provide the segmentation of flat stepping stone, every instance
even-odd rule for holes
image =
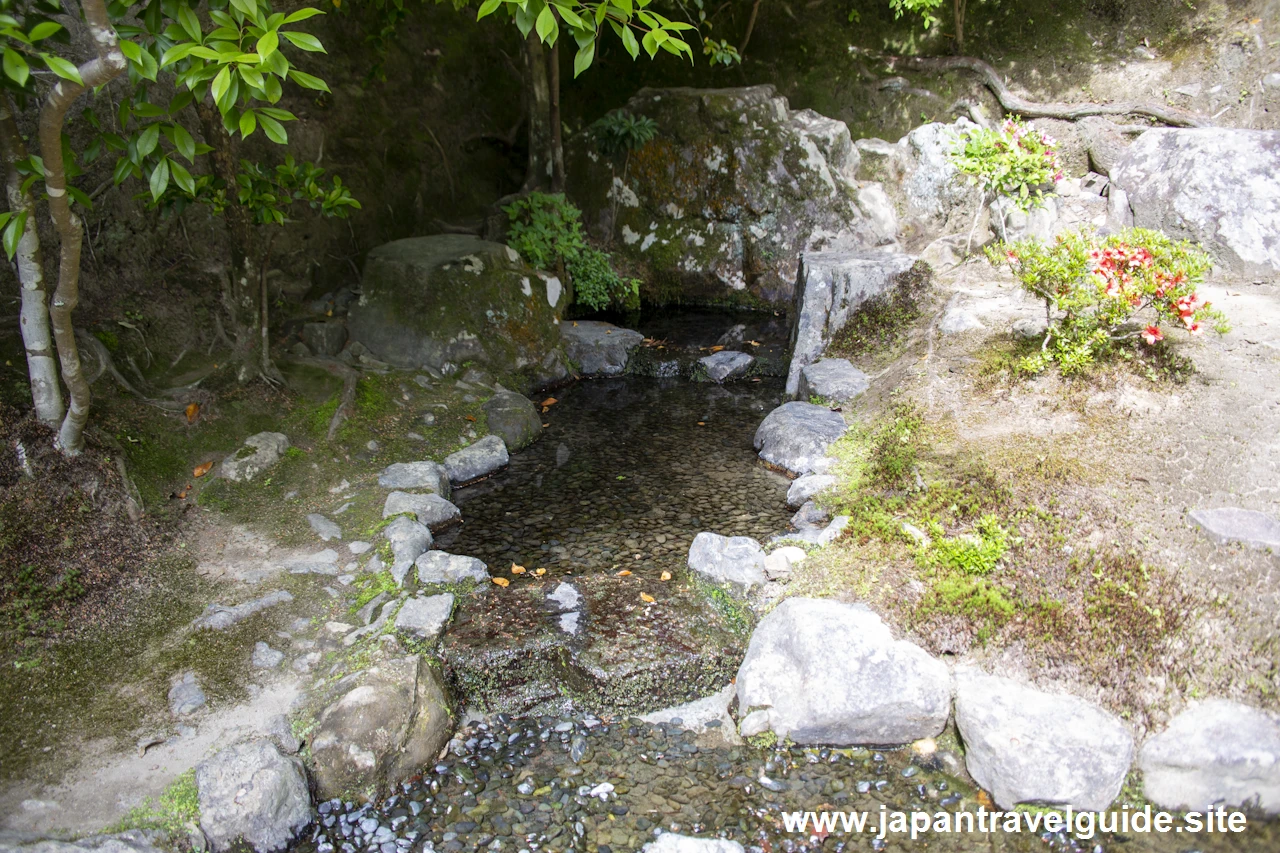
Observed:
[[[322,540],[327,542],[332,539],[341,539],[342,535],[341,528],[334,522],[322,515],[317,513],[307,514],[306,519],[312,531]]]
[[[484,478],[505,467],[509,462],[509,454],[503,439],[496,435],[489,435],[473,444],[446,457],[443,463],[451,483],[456,487]]]
[[[307,574],[338,575],[341,571],[338,563],[339,555],[334,549],[326,549],[311,555],[306,555],[283,561],[282,566],[292,574]]]
[[[466,581],[487,582],[491,577],[484,562],[476,558],[462,555],[456,555],[440,551],[428,551],[418,557],[415,563],[419,584],[454,584]]]
[[[855,367],[846,359],[823,359],[802,368],[801,372],[800,399],[805,400],[815,396],[838,403],[848,402],[864,393],[870,386],[870,379],[864,372]]]
[[[728,583],[747,589],[754,585],[762,585],[768,580],[765,571],[765,554],[759,542],[752,538],[740,536],[728,537],[705,531],[697,534],[690,548],[687,564],[690,569],[715,584]]]
[[[645,337],[639,332],[618,327],[606,322],[585,320],[560,323],[560,330],[568,357],[577,367],[582,376],[616,376],[626,372],[630,351],[642,343]]]
[[[286,591],[279,590],[242,604],[231,606],[216,604],[209,604],[205,610],[192,624],[192,628],[199,629],[225,630],[237,623],[261,611],[279,604],[293,601],[293,596]]]
[[[1139,753],[1138,766],[1143,772],[1144,795],[1162,808],[1181,810],[1201,810],[1209,803],[1221,803],[1234,808],[1254,799],[1265,813],[1274,815],[1280,812],[1280,717],[1256,708],[1225,700],[1208,700],[1176,715],[1166,730],[1148,740]]]
[[[426,490],[448,498],[450,494],[449,477],[443,465],[434,461],[416,461],[389,465],[379,474],[378,485],[383,488],[401,490],[405,489]]]
[[[834,475],[820,474],[812,474],[797,478],[789,487],[786,500],[788,505],[794,508],[798,508],[802,506],[815,496],[835,486],[838,480]]]
[[[396,630],[405,632],[421,640],[433,639],[439,635],[449,620],[453,610],[454,595],[447,593],[437,595],[411,598],[404,603],[397,615],[394,624]]]
[[[412,513],[420,523],[428,528],[433,532],[461,521],[461,512],[454,504],[436,494],[417,494],[395,491],[388,496],[384,504],[383,518],[408,513]]]
[[[266,643],[260,641],[255,644],[254,651],[251,660],[252,666],[257,669],[272,669],[278,666],[285,657],[284,652],[273,649]]]
[[[1215,541],[1221,543],[1238,542],[1256,550],[1271,550],[1280,554],[1280,522],[1265,513],[1237,508],[1229,507],[1213,509],[1197,509],[1189,513],[1190,519]]]
[[[177,716],[186,716],[203,707],[206,703],[206,696],[199,683],[194,672],[188,671],[174,678],[168,694],[168,699],[171,713]]]
[[[722,351],[699,359],[699,363],[705,368],[707,375],[713,382],[720,383],[744,375],[754,362],[754,357],[746,353],[733,351]]]

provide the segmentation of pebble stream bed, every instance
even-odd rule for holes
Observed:
[[[444,757],[378,802],[365,804],[333,800],[319,803],[314,821],[290,853],[415,853],[439,851],[634,853],[661,832],[734,839],[751,851],[857,850],[1171,852],[1280,850],[1273,824],[1256,823],[1239,836],[1145,836],[1074,838],[1066,832],[873,838],[873,834],[816,837],[784,830],[783,811],[822,809],[868,811],[874,825],[881,810],[976,811],[977,793],[945,772],[960,759],[944,749],[925,757],[908,749],[841,749],[728,745],[713,726],[700,733],[685,730],[679,721],[657,724],[577,713],[552,716],[495,716],[463,725]],[[583,382],[555,393],[541,441],[513,457],[507,472],[455,494],[467,522],[439,539],[437,547],[478,557],[492,565],[544,566],[551,575],[614,572],[620,568],[683,571],[689,544],[701,529],[765,539],[787,529],[786,479],[760,466],[751,448],[752,435],[765,414],[783,400],[781,379],[766,377],[719,386],[674,378],[631,377]],[[685,364],[738,318],[676,316],[641,330],[683,349]],[[746,332],[774,351],[780,350],[778,323],[757,320]]]

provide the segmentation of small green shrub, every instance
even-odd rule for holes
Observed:
[[[900,404],[894,408],[892,420],[887,423],[876,433],[871,446],[868,474],[873,482],[887,488],[901,488],[908,484],[916,468],[921,439],[920,434],[924,424],[922,415],[915,407],[908,404]]]
[[[611,307],[632,311],[639,307],[639,279],[620,277],[612,268],[610,255],[589,245],[582,230],[580,210],[566,200],[563,194],[547,194],[535,192],[503,208],[510,220],[508,242],[526,261],[537,268],[550,270],[562,266],[572,282],[578,302],[594,310],[601,310]]]
[[[1060,234],[1051,245],[1032,239],[987,250],[992,263],[1008,265],[1025,290],[1044,301],[1048,328],[1040,351],[1020,359],[1018,370],[1036,374],[1055,362],[1064,375],[1083,374],[1099,359],[1117,353],[1122,343],[1141,341],[1153,348],[1165,339],[1159,322],[1166,320],[1195,336],[1209,323],[1221,334],[1229,330],[1225,317],[1195,292],[1210,268],[1210,257],[1187,241],[1174,241],[1159,231],[1133,228],[1104,238],[1078,231]]]
[[[953,165],[982,191],[982,199],[969,236],[969,246],[981,211],[998,198],[1007,198],[1015,207],[1025,212],[1043,203],[1044,188],[1061,180],[1062,176],[1053,139],[1039,130],[1029,127],[1018,117],[1010,115],[999,130],[977,127],[968,128],[957,135],[954,146],[946,155]],[[1000,220],[1001,237],[1005,234],[1003,211]]]
[[[658,125],[652,118],[645,116],[637,116],[625,110],[613,110],[591,125],[591,130],[598,150],[605,156],[611,156],[641,148],[657,135]]]
[[[922,566],[943,573],[958,573],[971,576],[985,576],[992,573],[1009,548],[1010,540],[1008,533],[1001,525],[997,516],[985,515],[977,522],[974,533],[955,537],[946,537],[940,524],[930,524],[931,544],[917,551],[917,560]]]

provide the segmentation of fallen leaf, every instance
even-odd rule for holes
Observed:
[[[723,345],[710,346],[709,351],[712,353],[716,353],[725,349]]]
[[[640,599],[646,603],[653,603],[657,600],[654,597],[646,593],[640,593]]]
[[[706,424],[706,422],[700,421],[701,422],[697,422],[697,425],[701,426],[705,426]]]
[[[623,577],[629,576],[633,573],[629,570],[624,569],[616,573],[616,576]]]
[[[522,566],[512,563],[510,571],[514,574],[521,574],[526,572],[526,568]]]
[[[979,789],[975,798],[977,800],[978,804],[988,809],[994,809],[995,807],[994,803],[990,795],[986,791]]]
[[[505,578],[498,577],[496,578],[492,578],[492,582],[497,585],[501,587],[505,588],[509,585],[510,581]]]
[[[548,412],[548,407],[544,407],[540,410],[542,411],[540,412],[544,414]]]
[[[761,343],[753,340],[747,342],[750,346],[758,347],[762,345]]]
[[[545,575],[547,570],[540,567],[535,570],[535,574],[539,576]]]
[[[470,422],[476,422],[476,417],[474,416],[465,416],[465,420],[466,420]]]
[[[672,576],[669,571],[663,571],[660,576],[660,580],[664,582],[670,580]]]
[[[573,327],[578,327],[578,322],[574,321],[573,323]]]
[[[208,473],[213,468],[213,461],[207,461],[195,467],[193,471],[193,476],[197,478],[201,477]]]
[[[199,413],[200,409],[200,404],[194,402],[187,405],[185,409],[185,414],[189,424],[194,423]]]
[[[544,423],[542,424],[543,428],[549,428],[550,424],[548,423]]]
[[[540,403],[544,408],[549,407],[556,404],[558,401],[555,397],[549,397]]]

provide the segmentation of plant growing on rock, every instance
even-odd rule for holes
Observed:
[[[1103,238],[1081,232],[1066,232],[1047,245],[1033,239],[987,250],[994,263],[1007,263],[1025,290],[1044,300],[1047,328],[1040,353],[1023,359],[1018,368],[1036,374],[1055,361],[1064,374],[1079,373],[1124,340],[1140,341],[1152,348],[1165,339],[1162,321],[1195,336],[1211,325],[1220,334],[1229,330],[1223,315],[1196,293],[1210,267],[1210,258],[1188,241],[1174,241],[1159,231],[1134,228]]]
[[[978,186],[982,194],[966,246],[968,254],[982,211],[992,206],[997,199],[1006,198],[1021,211],[1025,212],[1042,205],[1045,187],[1061,180],[1062,176],[1056,150],[1056,141],[1046,134],[1028,126],[1018,117],[1010,115],[999,130],[975,126],[958,133],[954,146],[948,153],[948,159],[962,174],[967,175],[970,184]],[[1004,209],[999,216],[1001,239],[1007,239]]]
[[[508,243],[528,262],[535,267],[548,270],[557,269],[567,274],[574,288],[576,301],[595,310],[602,310],[611,306],[631,310],[639,307],[639,279],[620,277],[612,268],[609,254],[589,245],[582,230],[580,209],[565,200],[563,194],[546,194],[535,192],[502,208],[510,220]]]

